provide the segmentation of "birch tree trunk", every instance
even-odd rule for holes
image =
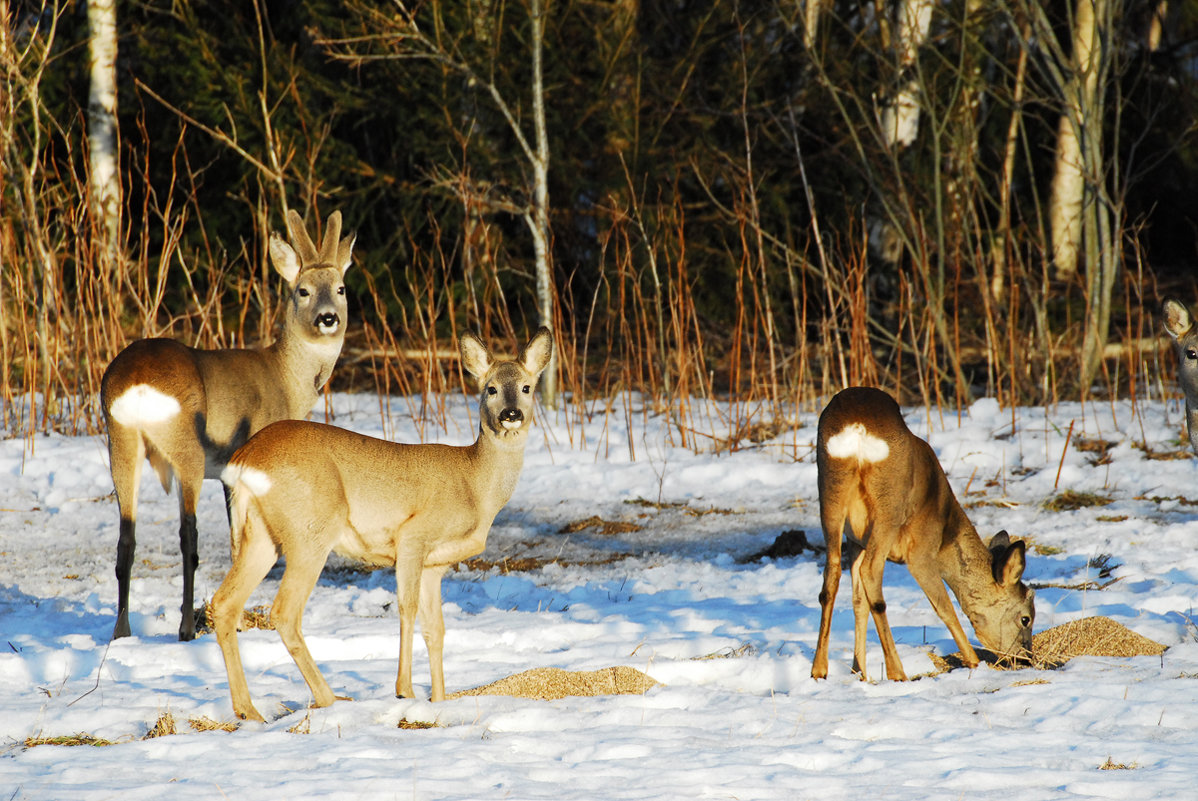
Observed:
[[[898,86],[895,94],[882,110],[881,117],[883,136],[889,147],[907,147],[915,141],[918,133],[920,118],[919,94],[920,84],[916,77],[911,74],[921,48],[927,40],[933,6],[932,0],[902,0],[898,12],[897,72]]]
[[[534,190],[534,198],[530,224],[534,244],[538,317],[540,325],[553,329],[555,291],[550,254],[548,171],[550,158],[545,115],[543,76],[544,10],[543,0],[530,0],[530,11],[532,26],[532,54],[533,76],[532,96],[536,153],[532,159]],[[550,408],[557,408],[558,402],[556,347],[553,355],[541,378],[541,394],[543,403]]]
[[[1073,33],[1073,74],[1064,87],[1065,110],[1058,123],[1058,135],[1049,207],[1051,246],[1055,278],[1067,281],[1076,275],[1082,244],[1082,209],[1086,182],[1081,145],[1082,128],[1092,122],[1100,125],[1101,121],[1088,118],[1096,97],[1098,75],[1095,45],[1096,24],[1094,0],[1078,0]]]
[[[102,246],[98,251],[103,271],[111,282],[118,265],[120,222],[120,191],[116,118],[117,92],[116,76],[117,34],[115,0],[88,0],[87,7],[89,34],[89,60],[90,82],[88,116],[88,134],[90,165],[89,200],[96,233],[103,238]]]

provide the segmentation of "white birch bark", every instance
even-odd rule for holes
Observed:
[[[929,30],[933,5],[932,0],[901,0],[898,16],[898,66],[899,86],[895,94],[882,109],[881,120],[884,139],[891,148],[908,146],[914,142],[918,134],[920,115],[919,97],[920,87],[918,80],[908,74],[916,62],[919,50],[926,41]]]
[[[548,171],[550,158],[545,113],[543,70],[544,16],[546,12],[542,0],[531,0],[533,81],[532,96],[536,150],[533,159],[534,200],[530,224],[534,244],[538,317],[540,325],[554,329],[554,298],[555,292],[550,253]],[[555,347],[553,356],[541,377],[541,395],[543,403],[549,408],[557,408],[557,360]]]
[[[1089,122],[1096,96],[1098,74],[1095,49],[1096,21],[1093,0],[1078,0],[1073,33],[1074,75],[1063,93],[1066,108],[1059,121],[1056,154],[1049,206],[1052,255],[1055,277],[1065,281],[1076,275],[1082,243],[1082,208],[1085,190],[1084,162],[1079,134]]]
[[[102,250],[105,271],[115,269],[120,223],[120,186],[118,169],[116,116],[117,94],[116,72],[117,40],[115,0],[89,0],[87,7],[89,31],[89,61],[90,83],[88,115],[88,134],[90,161],[90,194],[91,212],[105,241]]]

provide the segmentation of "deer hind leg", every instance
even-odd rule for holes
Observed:
[[[328,555],[328,550],[305,548],[285,550],[286,567],[271,609],[271,621],[298,667],[312,693],[314,707],[326,707],[332,704],[335,697],[312,657],[302,635],[302,617],[305,605],[320,575]],[[299,542],[298,538],[292,537],[292,543]]]
[[[125,427],[110,419],[107,424],[109,439],[110,467],[119,508],[119,530],[115,570],[118,586],[118,600],[117,617],[112,636],[116,638],[130,636],[129,613],[129,593],[136,540],[135,534],[139,491],[141,473],[146,454],[144,442],[136,429]]]
[[[443,655],[444,629],[441,588],[443,576],[447,569],[447,565],[423,569],[421,576],[420,599],[418,612],[422,633],[429,656],[431,683],[431,701],[436,702],[443,701],[445,696],[444,689]]]
[[[924,592],[937,615],[944,622],[960,652],[963,663],[968,667],[975,668],[980,663],[977,654],[969,640],[957,616],[935,562],[926,563],[922,560],[913,559],[908,562],[908,570]]]
[[[255,535],[248,528],[238,555],[226,577],[214,595],[212,602],[215,631],[225,664],[234,712],[241,719],[263,721],[262,717],[255,708],[250,697],[239,652],[237,629],[246,601],[277,560],[278,555],[273,543],[262,529]]]
[[[867,624],[869,617],[869,606],[864,589],[864,583],[860,573],[865,552],[856,540],[850,539],[846,547],[846,558],[850,566],[850,575],[852,606],[854,615],[854,653],[852,667],[852,672],[860,677],[862,681],[868,681],[867,664]]]
[[[819,632],[810,676],[815,679],[826,678],[828,671],[828,655],[832,615],[842,571],[841,556],[843,533],[847,508],[842,499],[832,497],[821,486],[820,499],[821,521],[825,538],[826,560],[819,600],[821,611]]]
[[[198,567],[198,534],[196,522],[196,510],[204,475],[203,452],[197,458],[193,457],[176,468],[178,482],[180,523],[179,536],[182,567],[183,589],[181,605],[181,620],[179,630],[179,641],[189,641],[195,638],[195,614],[194,597],[195,573]]]
[[[859,575],[854,575],[854,602],[857,607],[856,586],[862,586],[862,606],[867,605],[872,617],[882,646],[885,665],[886,677],[892,680],[905,681],[907,677],[901,663],[887,617],[882,585],[883,575],[890,543],[880,541],[875,532],[866,543],[864,552],[859,560]],[[864,634],[859,639],[860,657],[864,660]],[[863,613],[858,623],[859,633],[865,629]]]

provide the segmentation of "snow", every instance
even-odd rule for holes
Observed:
[[[965,411],[907,408],[908,425],[930,441],[983,537],[1003,528],[1032,542],[1026,579],[1038,586],[1036,630],[1102,614],[1170,647],[1163,657],[1077,658],[1058,670],[960,670],[907,682],[860,682],[851,674],[852,620],[846,580],[836,609],[829,679],[810,680],[822,566],[811,550],[792,558],[743,561],[792,528],[820,543],[813,445],[816,411],[796,412],[797,428],[733,453],[712,451],[747,410],[692,400],[681,426],[630,396],[602,405],[586,420],[541,412],[515,496],[497,518],[484,557],[496,562],[527,557],[558,560],[532,571],[461,570],[444,581],[446,691],[473,688],[537,666],[589,671],[617,664],[638,668],[663,683],[643,696],[571,697],[556,701],[480,696],[433,703],[393,697],[399,638],[392,573],[358,569],[334,557],[308,603],[303,626],[309,647],[335,693],[356,699],[309,710],[307,688],[275,632],[250,630],[239,635],[252,697],[269,721],[229,731],[192,731],[189,719],[233,720],[223,662],[213,636],[177,642],[180,581],[176,501],[145,471],[131,602],[133,637],[109,643],[115,617],[117,516],[102,437],[45,436],[0,441],[0,793],[7,799],[279,798],[358,799],[961,799],[1194,798],[1198,761],[1198,632],[1192,619],[1198,588],[1198,467],[1194,458],[1153,459],[1181,449],[1181,410],[1177,401],[1124,401],[1009,410],[986,398]],[[378,436],[463,443],[473,438],[474,399],[392,399],[384,420],[376,396],[334,395],[334,423]],[[933,671],[928,652],[951,653],[953,642],[904,567],[890,565],[885,576],[889,616],[908,675]],[[218,484],[207,482],[201,503],[198,595],[209,599],[229,566],[227,526]],[[1065,489],[1106,496],[1110,505],[1051,512],[1042,503]],[[28,738],[81,734],[118,742],[110,747],[25,746]],[[562,529],[594,515],[639,530]],[[428,660],[418,636],[414,682],[427,698]],[[179,734],[142,739],[165,712],[174,716]],[[280,573],[277,567],[249,601],[269,605]],[[881,673],[881,652],[871,625],[868,663],[875,680]],[[447,427],[411,415],[445,405]],[[1113,443],[1105,454],[1077,447],[1078,437]],[[436,723],[425,729],[397,728],[400,721]],[[682,447],[680,428],[702,449]],[[1099,770],[1109,760],[1128,769]]]

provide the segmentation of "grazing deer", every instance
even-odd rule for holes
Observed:
[[[855,629],[853,670],[866,680],[866,615],[871,613],[884,652],[886,676],[893,680],[906,680],[887,619],[882,589],[885,561],[904,562],[953,637],[966,665],[976,667],[979,659],[956,616],[944,584],[951,589],[984,645],[1002,657],[1025,658],[1031,651],[1035,593],[1021,582],[1026,560],[1024,541],[1011,542],[1003,531],[984,544],[957,501],[932,448],[910,432],[894,399],[878,389],[853,387],[836,394],[822,413],[818,422],[817,455],[820,514],[828,552],[820,597],[821,621],[811,674],[816,679],[826,678],[832,613],[841,573],[841,542],[846,520],[849,524],[845,548],[850,568]]]
[[[1195,328],[1193,319],[1188,308],[1180,301],[1171,298],[1164,301],[1163,308],[1166,329],[1173,340],[1178,360],[1178,380],[1186,398],[1187,431],[1192,450],[1198,454],[1198,332]]]
[[[444,700],[441,578],[451,565],[483,551],[494,516],[508,502],[519,478],[534,407],[533,391],[553,352],[553,342],[549,329],[540,328],[516,359],[494,359],[480,340],[468,333],[460,339],[461,364],[481,385],[479,435],[472,445],[398,444],[313,422],[279,422],[265,428],[234,454],[222,477],[232,492],[233,566],[212,599],[214,625],[225,662],[234,711],[239,718],[262,720],[250,698],[240,657],[236,628],[245,602],[282,553],[287,563],[271,610],[271,620],[310,688],[316,707],[330,706],[335,697],[306,648],[301,629],[302,612],[331,550],[361,561],[395,567],[401,638],[396,696],[412,697],[413,631],[418,614],[429,655],[432,701]]]
[[[138,495],[143,462],[147,457],[168,494],[173,478],[179,485],[180,539],[183,567],[183,593],[179,639],[194,639],[194,574],[198,564],[195,508],[204,478],[217,478],[233,452],[257,431],[275,420],[305,417],[312,409],[339,356],[345,334],[346,306],[343,277],[350,264],[354,237],[340,238],[340,211],[330,214],[321,248],[314,247],[297,212],[288,213],[288,227],[295,249],[274,233],[269,240],[271,262],[290,287],[282,329],[275,343],[263,349],[198,350],[168,339],[143,339],[130,344],[109,365],[102,378],[101,399],[108,435],[111,471],[121,515],[117,550],[118,610],[113,638],[129,636],[129,588],[134,557]]]

